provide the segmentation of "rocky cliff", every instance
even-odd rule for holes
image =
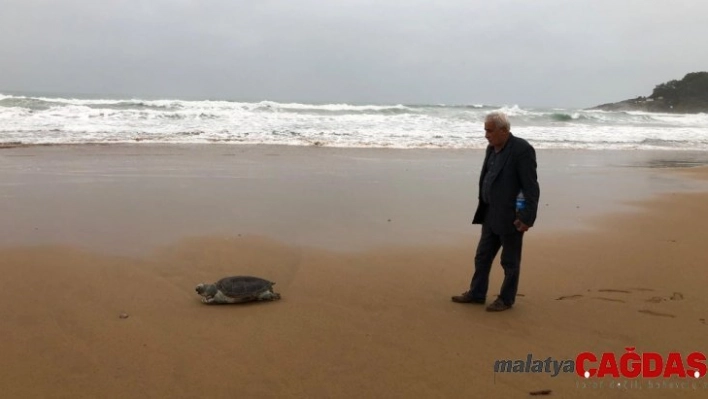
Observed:
[[[708,72],[695,72],[687,74],[682,80],[674,80],[657,85],[650,96],[646,97],[641,96],[636,98],[613,103],[604,104],[591,108],[609,111],[634,111],[657,112],[692,113],[708,112]]]

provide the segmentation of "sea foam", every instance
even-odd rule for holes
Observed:
[[[456,105],[392,104],[324,104],[282,103],[271,101],[247,102],[216,100],[142,99],[138,98],[96,99],[0,94],[0,144],[14,143],[33,144],[194,143],[309,145],[341,147],[404,148],[483,148],[487,145],[483,129],[484,116],[490,111],[499,110],[509,114],[513,133],[528,140],[537,148],[596,149],[667,149],[708,150],[708,115],[605,111],[557,108],[533,108],[510,105],[493,106],[484,104]]]

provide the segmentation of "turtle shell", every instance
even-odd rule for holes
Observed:
[[[216,287],[225,295],[229,297],[242,300],[255,299],[259,294],[272,289],[272,287],[275,283],[261,278],[250,276],[233,276],[224,278],[215,283]]]

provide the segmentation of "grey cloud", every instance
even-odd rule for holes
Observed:
[[[701,50],[706,47],[708,3],[697,1],[526,1],[514,0],[488,2],[436,1],[201,1],[35,1],[4,0],[0,20],[0,90],[106,93],[160,97],[185,97],[314,102],[389,103],[482,103],[581,107],[648,94],[655,84],[680,77],[689,72],[708,69],[708,52]]]

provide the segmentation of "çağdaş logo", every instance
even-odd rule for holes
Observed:
[[[684,355],[678,352],[672,352],[665,355],[653,352],[635,352],[635,347],[627,347],[624,353],[619,356],[611,352],[606,352],[599,355],[589,352],[582,352],[573,359],[556,360],[550,357],[543,359],[534,358],[533,354],[528,354],[525,359],[508,360],[496,360],[494,366],[494,373],[546,373],[553,377],[563,374],[574,373],[585,379],[606,377],[634,379],[639,378],[703,378],[707,373],[706,356],[701,352],[694,352]]]

